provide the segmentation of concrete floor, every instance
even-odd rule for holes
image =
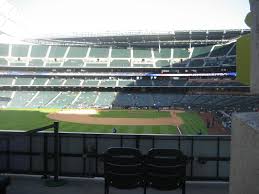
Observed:
[[[44,185],[44,180],[41,180],[39,176],[27,176],[15,175],[11,175],[11,184],[7,190],[7,194],[104,194],[104,182],[102,178],[89,179],[69,178],[65,178],[67,184],[63,186],[59,187],[48,187]],[[187,182],[186,189],[186,194],[228,194],[228,183],[199,182]],[[143,189],[141,188],[136,189],[132,190],[120,190],[112,188],[110,190],[110,194],[143,194]],[[170,191],[159,191],[151,189],[148,189],[147,194],[180,194],[182,190]]]

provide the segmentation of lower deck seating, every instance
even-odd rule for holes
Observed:
[[[16,91],[15,94],[12,99],[9,105],[8,106],[8,107],[13,108],[24,108],[29,102],[37,92],[35,91]]]
[[[116,85],[116,80],[103,80],[100,82],[100,86],[105,87],[115,87]]]
[[[110,107],[113,103],[115,99],[115,93],[113,92],[100,92],[95,103],[96,106],[105,107]]]
[[[115,100],[114,98],[113,106],[118,107],[129,107],[133,106],[132,107],[137,106],[135,105],[134,94],[126,93],[117,93]]]
[[[202,59],[198,59],[194,60],[191,60],[189,64],[189,67],[202,67],[204,64],[204,60]]]
[[[28,107],[35,108],[41,108],[47,106],[47,104],[59,94],[59,92],[55,91],[40,91],[42,92],[38,92],[34,98],[30,103],[28,106]]]
[[[71,105],[73,101],[77,95],[79,93],[75,92],[62,92],[58,94],[59,95],[55,97],[57,98],[55,98],[49,103],[48,104],[46,107],[49,108],[55,107],[56,108],[69,108]]]
[[[95,92],[83,92],[79,93],[79,95],[77,99],[72,106],[72,107],[77,108],[93,107],[95,105],[95,101],[97,97],[98,93],[98,92],[93,91]]]
[[[169,86],[170,84],[170,80],[153,80],[154,86]]]
[[[144,94],[134,94],[134,98],[136,107],[147,107],[145,106],[153,107],[155,105],[154,100],[152,96],[153,95],[142,93]]]
[[[6,98],[10,98],[13,92],[11,91],[0,91],[0,97]],[[3,108],[7,106],[9,101],[10,100],[1,100],[0,103],[0,108]]]
[[[135,80],[119,80],[119,86],[124,87],[128,87],[136,85],[135,84]]]
[[[155,93],[117,92],[99,92],[95,91],[79,92],[78,91],[72,92],[46,91],[0,91],[0,97],[7,97],[7,101],[0,101],[0,107],[15,108],[43,108],[47,107],[56,108],[75,108],[104,107],[176,107],[188,107],[201,108],[199,107],[208,108],[235,108],[247,111],[252,111],[259,107],[258,103],[259,101],[259,96],[242,96],[220,95],[202,95],[196,94],[192,95],[186,94],[164,93]]]
[[[153,84],[152,85],[152,80],[137,80],[136,83],[137,86],[152,86]]]

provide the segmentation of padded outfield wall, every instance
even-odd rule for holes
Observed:
[[[250,85],[250,76],[251,58],[251,46],[250,44],[251,38],[250,34],[248,35],[243,36],[237,40],[237,51],[236,49],[237,55],[237,80],[244,84]]]

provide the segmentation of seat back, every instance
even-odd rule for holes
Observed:
[[[151,149],[148,153],[146,158],[145,159],[145,163],[146,179],[146,184],[151,187],[161,190],[173,190],[182,187],[184,183],[185,185],[186,167],[186,158],[182,153],[181,151],[173,149]]]
[[[142,161],[143,158],[139,150],[132,148],[110,148],[104,153],[103,157],[104,161],[104,175],[106,183],[114,187],[121,189],[129,189],[138,187],[142,185],[143,185],[143,165]]]

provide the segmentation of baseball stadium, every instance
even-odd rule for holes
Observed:
[[[132,188],[144,186],[144,194],[147,187],[163,190],[173,190],[179,188],[185,193],[185,181],[222,181],[228,185],[230,174],[230,149],[233,132],[233,115],[249,112],[259,112],[259,96],[251,91],[251,45],[253,34],[250,28],[226,28],[155,31],[113,31],[66,33],[48,33],[37,36],[23,36],[9,31],[9,24],[18,27],[11,14],[16,8],[8,1],[3,1],[6,11],[0,10],[0,36],[0,172],[12,176],[16,185],[23,178],[14,178],[17,174],[34,175],[42,175],[46,182],[47,187],[59,187],[67,184],[58,176],[87,178],[100,177],[104,178],[105,194],[109,194],[109,186],[121,189],[127,188],[127,181],[132,181],[132,177],[123,182],[124,172],[113,173],[108,179],[107,168],[112,172],[111,162],[105,163],[106,157],[118,148],[121,155],[124,147],[128,154],[133,150],[144,154],[140,164],[145,166],[147,155],[158,149],[158,154],[169,153],[179,151],[185,162],[184,179],[178,178],[179,174],[162,176],[165,170],[158,173],[162,181],[147,178],[148,171],[145,171],[143,180],[137,181],[140,175],[129,175],[136,178]],[[6,194],[6,186],[2,185],[0,175],[0,193]],[[116,166],[127,164],[127,168],[132,168],[123,158]],[[251,19],[249,14],[245,21],[250,27]],[[14,194],[18,192],[11,185],[9,191]],[[191,182],[186,187],[195,188]],[[156,187],[155,181],[162,185]],[[150,177],[158,175],[150,173]],[[155,167],[151,165],[144,169]],[[174,166],[174,170],[180,167]],[[229,192],[223,189],[225,194]],[[53,175],[54,179],[49,179]]]
[[[169,34],[155,34],[117,35],[107,34],[99,36],[71,37],[63,38],[55,37],[51,39],[34,40],[21,44],[0,44],[1,75],[0,80],[1,94],[1,117],[8,121],[0,125],[2,130],[15,130],[18,123],[20,129],[28,130],[34,127],[47,125],[54,120],[61,122],[61,131],[74,131],[104,133],[111,133],[114,128],[120,133],[169,134],[230,134],[228,121],[220,121],[230,116],[232,112],[257,111],[258,96],[247,95],[249,87],[242,77],[244,73],[236,73],[241,67],[237,67],[237,48],[238,39],[242,36],[249,36],[249,30],[219,30],[217,31],[176,31]],[[16,123],[11,121],[16,117]]]
[[[81,37],[56,38],[45,40],[38,40],[40,44],[31,43],[23,44],[0,44],[1,75],[0,79],[1,95],[1,117],[8,122],[0,124],[1,129],[8,130],[15,130],[18,123],[21,129],[33,129],[33,127],[48,125],[53,119],[61,122],[61,130],[104,133],[111,133],[115,127],[119,133],[172,134],[191,134],[230,133],[224,127],[217,117],[216,112],[222,111],[223,115],[236,111],[253,111],[257,110],[258,97],[245,94],[249,91],[249,86],[237,79],[236,54],[237,39],[244,35],[249,34],[249,30],[220,30],[216,31],[176,31],[171,34],[111,35],[105,35],[98,37]],[[16,117],[16,123],[11,121]]]

